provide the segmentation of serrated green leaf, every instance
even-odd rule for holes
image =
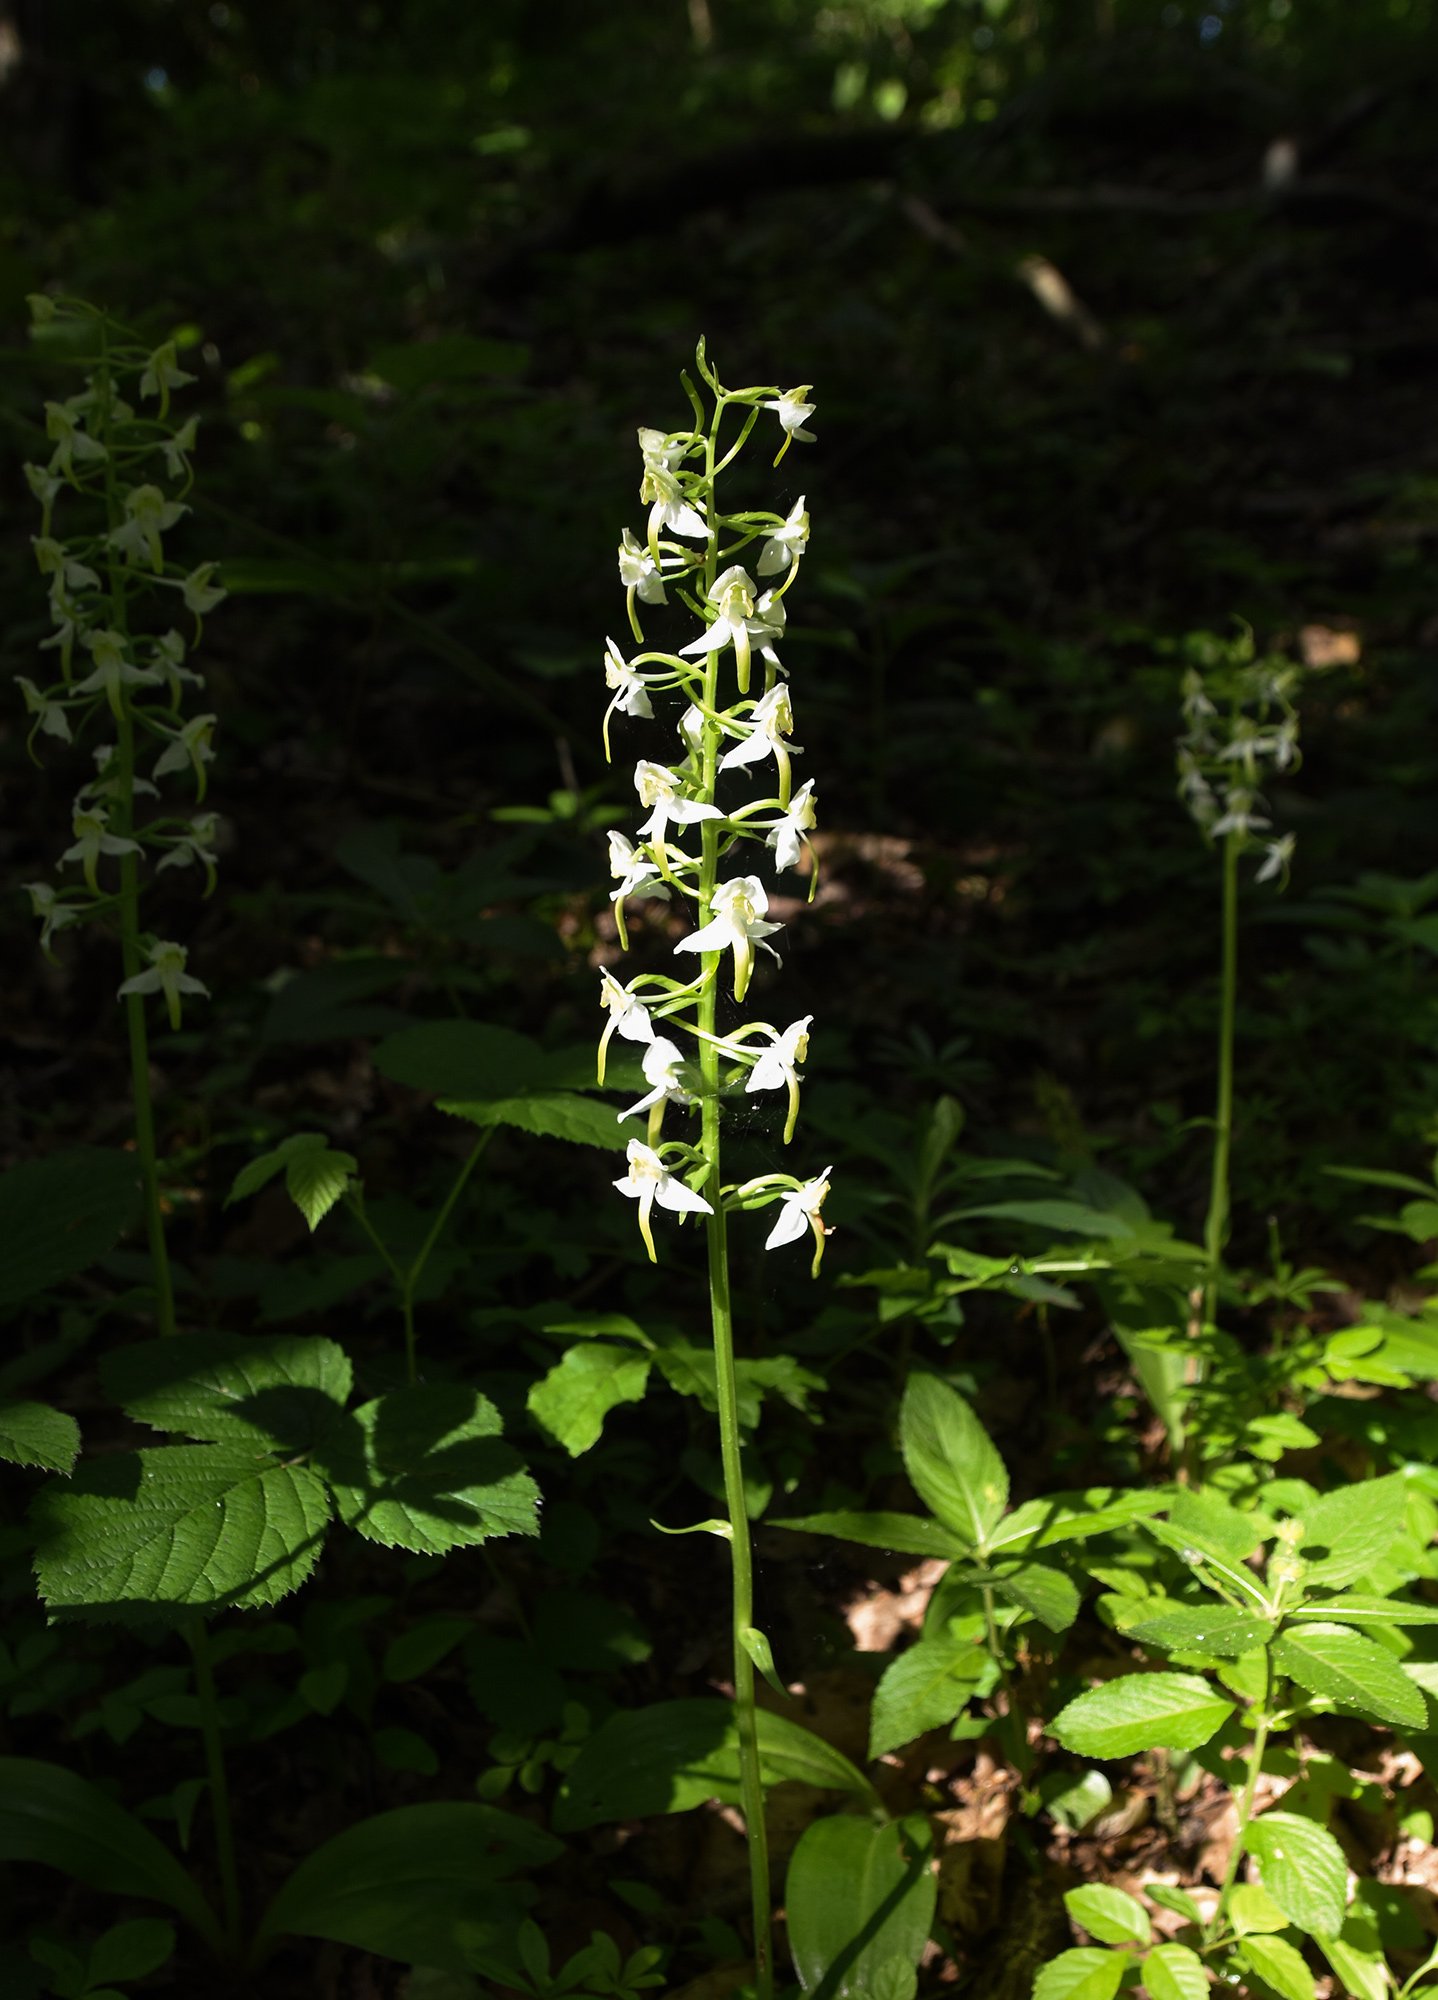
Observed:
[[[1040,1969],[1033,1984],[1032,2000],[1113,2000],[1131,1960],[1129,1954],[1092,1947],[1064,1951]]]
[[[1172,1885],[1158,1882],[1146,1882],[1144,1886],[1145,1893],[1152,1902],[1181,1916],[1191,1923],[1201,1925],[1203,1921],[1203,1913],[1193,1897],[1186,1892]]]
[[[1347,1869],[1342,1850],[1333,1835],[1313,1821],[1292,1813],[1269,1811],[1250,1823],[1245,1836],[1245,1847],[1259,1861],[1263,1886],[1293,1924],[1314,1935],[1335,1936],[1342,1930],[1347,1904]]]
[[[329,1518],[329,1499],[322,1482],[304,1466],[277,1464],[241,1443],[175,1446],[109,1455],[80,1465],[70,1484],[43,1488],[33,1505],[38,1589],[54,1615],[130,1621],[173,1617],[183,1610],[257,1607],[272,1604],[302,1584],[314,1566]]]
[[[111,1248],[136,1212],[139,1196],[139,1170],[133,1154],[81,1146],[18,1166],[0,1176],[0,1312],[78,1274]]]
[[[1066,1748],[1082,1755],[1111,1759],[1159,1747],[1188,1751],[1206,1743],[1233,1711],[1233,1704],[1217,1693],[1208,1682],[1190,1674],[1160,1673],[1121,1676],[1081,1695],[1067,1705],[1051,1725],[1050,1733]]]
[[[562,1852],[561,1842],[529,1822],[483,1803],[444,1802],[399,1808],[347,1828],[300,1862],[264,1913],[255,1942],[260,1948],[286,1933],[328,1939],[397,1960],[459,1971],[468,1969],[470,1950],[512,1936],[516,1903],[523,1907],[522,1890],[506,1878],[547,1864]]]
[[[480,1126],[505,1125],[539,1136],[620,1152],[625,1151],[634,1129],[620,1124],[614,1108],[601,1100],[566,1092],[536,1092],[522,1096],[485,1100],[440,1099],[437,1109]]]
[[[900,1441],[906,1469],[919,1497],[951,1530],[982,1551],[989,1531],[1000,1521],[1007,1503],[1010,1482],[1003,1462],[973,1410],[959,1393],[933,1375],[915,1374],[906,1386],[900,1413]]]
[[[1333,1489],[1299,1513],[1305,1532],[1299,1551],[1308,1561],[1307,1580],[1310,1586],[1335,1588],[1358,1580],[1379,1563],[1404,1530],[1408,1486],[1400,1473]]]
[[[640,1402],[645,1394],[651,1363],[649,1355],[598,1341],[570,1347],[561,1358],[528,1392],[527,1407],[538,1423],[575,1458],[598,1442],[606,1415],[619,1404]]]
[[[1363,1950],[1341,1938],[1319,1938],[1318,1943],[1344,1990],[1358,2000],[1386,2000],[1393,1989],[1392,1977],[1382,1952]]]
[[[1330,1600],[1314,1600],[1293,1608],[1288,1615],[1292,1619],[1333,1621],[1390,1626],[1395,1628],[1438,1624],[1438,1607],[1389,1598],[1351,1593],[1346,1593]]]
[[[1152,1935],[1148,1914],[1137,1900],[1126,1892],[1105,1884],[1088,1884],[1066,1892],[1063,1899],[1070,1918],[1100,1943],[1115,1944],[1134,1942],[1147,1945]]]
[[[891,1512],[866,1512],[842,1510],[772,1520],[767,1525],[799,1532],[822,1534],[891,1552],[952,1559],[968,1554],[969,1545],[940,1524],[920,1516]]]
[[[286,1189],[312,1232],[342,1197],[357,1172],[357,1162],[350,1153],[327,1148],[299,1151],[288,1159],[285,1166]]]
[[[1327,1698],[1342,1710],[1407,1729],[1423,1729],[1427,1720],[1427,1704],[1421,1691],[1404,1673],[1392,1653],[1344,1624],[1305,1622],[1281,1633],[1272,1645],[1272,1657],[1279,1670],[1313,1694]]]
[[[1241,1940],[1236,1948],[1239,1958],[1284,2000],[1315,2000],[1315,1984],[1313,1975],[1297,1949],[1283,1938],[1254,1935]]]
[[[869,1758],[877,1759],[952,1721],[978,1692],[991,1666],[987,1652],[972,1639],[956,1639],[947,1635],[918,1640],[887,1667],[875,1691],[871,1712]]]
[[[1017,1605],[1053,1633],[1068,1631],[1077,1616],[1081,1599],[1077,1587],[1065,1572],[1051,1565],[1027,1560],[1015,1567],[999,1567],[992,1571],[993,1588],[1008,1602]]]
[[[321,1443],[313,1461],[330,1481],[340,1519],[370,1541],[423,1553],[439,1553],[509,1534],[537,1534],[538,1490],[514,1448],[502,1442],[500,1413],[483,1396],[457,1385],[433,1384],[400,1388],[361,1407]]]
[[[916,1989],[916,1963],[927,1942],[935,1908],[937,1886],[930,1864],[930,1836],[921,1821],[911,1829],[896,1823],[880,1825],[853,1815],[829,1815],[810,1824],[795,1849],[787,1871],[785,1897],[790,1948],[802,1991],[835,2000],[909,2000]]]
[[[1264,1645],[1274,1631],[1273,1623],[1250,1614],[1218,1605],[1204,1606],[1174,1606],[1125,1628],[1126,1635],[1144,1644],[1170,1651],[1210,1653],[1222,1658],[1237,1658]]]
[[[1182,1944],[1169,1943],[1156,1946],[1143,1961],[1143,1986],[1153,2000],[1204,2000],[1209,1990],[1209,1978],[1202,1961],[1194,1951]]]
[[[546,1057],[540,1045],[529,1036],[485,1022],[452,1020],[417,1024],[385,1037],[373,1051],[372,1062],[381,1075],[410,1087],[453,1099],[478,1101],[504,1099],[541,1087],[546,1079]]]
[[[1231,1890],[1227,1908],[1228,1917],[1237,1935],[1262,1934],[1281,1932],[1288,1927],[1289,1919],[1262,1885],[1257,1883],[1239,1883]]]
[[[104,1357],[100,1378],[107,1396],[136,1421],[202,1441],[247,1440],[279,1456],[307,1453],[340,1418],[351,1388],[352,1370],[348,1357],[336,1343],[320,1337],[288,1335],[256,1336],[193,1333],[180,1342],[168,1337],[136,1343]]]
[[[81,1441],[79,1426],[72,1416],[36,1402],[2,1400],[0,1404],[0,1458],[14,1464],[39,1468],[68,1475],[79,1453]]]

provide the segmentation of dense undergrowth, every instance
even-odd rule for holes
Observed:
[[[1210,1982],[1281,2000],[1423,1991],[1435,1941],[1430,1701],[1438,1700],[1435,857],[1432,24],[1426,5],[1183,8],[911,5],[626,8],[174,9],[135,0],[58,32],[0,12],[9,161],[0,178],[5,665],[0,1240],[2,1978],[5,1993],[612,1994],[790,1989],[901,2000],[953,1986],[1010,2000],[1197,2000]],[[733,1365],[710,1343],[719,1208]],[[690,1051],[661,980],[695,977]]]

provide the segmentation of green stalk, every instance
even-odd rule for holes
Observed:
[[[740,1788],[749,1859],[758,2000],[772,2000],[773,1984],[769,1866],[755,1700],[755,1668],[744,1639],[753,1626],[752,1548],[743,1477],[725,1212],[721,1200],[719,1050],[716,1041],[720,954],[706,955],[699,1005],[699,1064],[702,1083],[700,1148],[710,1166],[704,1189],[714,1212],[706,1219],[710,1305],[723,1479],[730,1529],[733,1671],[740,1754]],[[719,821],[703,821],[698,923],[707,924],[718,879]],[[714,505],[716,435],[724,404],[718,402],[706,444],[706,478],[710,531],[704,578],[706,591],[715,580],[717,539]],[[702,741],[702,796],[714,802],[721,734],[718,723],[706,721]],[[718,707],[718,654],[705,656],[704,708],[712,714]]]
[[[1205,1230],[1206,1273],[1203,1324],[1213,1324],[1229,1220],[1229,1177],[1231,1148],[1237,967],[1237,872],[1240,836],[1231,832],[1225,836],[1222,887],[1222,951],[1220,1019],[1218,1043],[1218,1082],[1211,1187]]]
[[[213,1672],[208,1643],[208,1631],[203,1617],[195,1617],[188,1623],[187,1634],[193,1660],[218,1866],[220,1874],[225,1947],[229,1958],[239,1957],[242,1929],[242,1913],[229,1794]]]
[[[125,1000],[137,1152],[141,1169],[147,1233],[155,1292],[156,1326],[162,1337],[177,1333],[173,1288],[161,1205],[144,997],[130,993]],[[119,918],[124,979],[128,980],[141,973],[138,856],[128,852],[120,858]],[[114,831],[122,838],[132,837],[134,818],[134,726],[128,696],[122,686],[117,731],[119,786],[113,813]],[[98,382],[104,407],[106,521],[111,534],[122,524],[110,435],[113,389],[109,363],[108,324],[101,316]],[[107,540],[106,564],[114,630],[128,634],[124,569]]]
[[[1265,1646],[1262,1655],[1264,1669],[1262,1687],[1256,1711],[1253,1741],[1250,1747],[1244,1786],[1238,1802],[1236,1831],[1223,1881],[1220,1888],[1219,1901],[1210,1930],[1210,1937],[1226,1920],[1226,1906],[1243,1856],[1247,1828],[1252,1817],[1255,1794],[1272,1720],[1269,1703],[1272,1681],[1272,1669],[1269,1651]]]

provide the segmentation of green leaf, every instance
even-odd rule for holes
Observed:
[[[1175,1606],[1133,1625],[1125,1625],[1125,1636],[1166,1651],[1210,1653],[1222,1658],[1236,1658],[1262,1647],[1274,1632],[1273,1623],[1248,1613],[1216,1605],[1206,1606]]]
[[[172,1616],[183,1609],[253,1608],[272,1604],[299,1586],[313,1569],[329,1518],[329,1500],[322,1482],[307,1468],[257,1457],[252,1445],[226,1443],[167,1447],[111,1455],[82,1464],[67,1487],[47,1486],[33,1504],[38,1588],[53,1614],[126,1621]]]
[[[292,1335],[259,1336],[190,1333],[182,1342],[163,1337],[117,1350],[102,1361],[100,1374],[105,1394],[136,1421],[202,1441],[245,1440],[284,1457],[308,1452],[340,1417],[351,1388],[352,1368],[339,1345],[324,1338]]]
[[[384,1679],[391,1682],[406,1682],[427,1673],[475,1630],[474,1620],[462,1614],[435,1614],[425,1618],[390,1642],[385,1652],[382,1670]]]
[[[91,1950],[87,1974],[89,1985],[129,1982],[144,1978],[168,1960],[175,1947],[174,1927],[162,1919],[142,1918],[116,1924],[102,1934]]]
[[[1134,1942],[1147,1945],[1151,1935],[1150,1920],[1142,1905],[1128,1893],[1108,1885],[1090,1884],[1066,1892],[1063,1899],[1071,1919],[1100,1943],[1115,1944]]]
[[[1394,1989],[1385,1957],[1380,1951],[1366,1951],[1341,1938],[1319,1938],[1318,1943],[1344,1990],[1358,2000],[1387,2000]]]
[[[984,1549],[988,1533],[1004,1515],[1010,1485],[1003,1462],[969,1404],[955,1390],[932,1375],[916,1374],[908,1381],[900,1412],[900,1440],[906,1469],[918,1495],[944,1523],[974,1547]]]
[[[639,1402],[644,1396],[651,1364],[649,1356],[600,1341],[570,1347],[555,1366],[528,1391],[527,1405],[532,1417],[575,1458],[598,1442],[608,1412],[621,1404]]]
[[[1421,1691],[1404,1672],[1389,1651],[1345,1625],[1306,1622],[1280,1634],[1273,1644],[1272,1656],[1279,1670],[1311,1693],[1326,1698],[1345,1711],[1410,1730],[1425,1728],[1428,1707]]]
[[[1202,1961],[1194,1951],[1182,1944],[1168,1943],[1155,1947],[1143,1961],[1143,1984],[1152,2000],[1204,2000],[1209,1990],[1209,1978]]]
[[[507,1099],[542,1085],[546,1077],[546,1056],[540,1045],[529,1036],[484,1022],[455,1020],[416,1024],[384,1038],[373,1051],[372,1062],[381,1075],[412,1088],[457,1100]]]
[[[758,1628],[751,1625],[740,1629],[740,1640],[753,1665],[770,1687],[783,1698],[789,1699],[789,1693],[779,1676],[774,1662],[771,1644],[767,1636]]]
[[[1438,1607],[1389,1598],[1351,1593],[1347,1593],[1326,1601],[1310,1601],[1294,1608],[1286,1615],[1296,1619],[1318,1619],[1400,1627],[1438,1624]]]
[[[81,1444],[80,1429],[74,1418],[49,1406],[29,1401],[0,1400],[0,1458],[18,1465],[35,1467],[67,1475],[71,1472]]]
[[[1013,1568],[995,1569],[992,1574],[993,1586],[1006,1601],[1017,1605],[1053,1633],[1062,1633],[1072,1626],[1080,1607],[1080,1593],[1070,1577],[1063,1571],[1051,1565],[1030,1561]]]
[[[1039,1794],[1043,1807],[1058,1825],[1071,1832],[1081,1832],[1111,1805],[1113,1797],[1112,1785],[1102,1770],[1091,1768],[1080,1772],[1058,1771],[1048,1773],[1039,1783]]]
[[[1255,1933],[1276,1933],[1288,1928],[1289,1919],[1262,1885],[1257,1883],[1239,1883],[1232,1889],[1228,1900],[1227,1913],[1237,1935],[1243,1936]]]
[[[1004,1201],[968,1207],[954,1212],[954,1219],[992,1219],[1018,1222],[1098,1240],[1127,1239],[1136,1233],[1131,1224],[1116,1214],[1060,1198]]]
[[[1093,1537],[1150,1515],[1169,1505],[1171,1496],[1162,1490],[1134,1491],[1096,1488],[1078,1492],[1061,1492],[1023,1503],[1004,1518],[990,1537],[990,1553],[1026,1548],[1039,1549]]]
[[[340,1520],[370,1541],[423,1553],[439,1553],[509,1534],[538,1534],[538,1490],[515,1449],[502,1441],[500,1413],[482,1395],[458,1385],[432,1384],[400,1388],[359,1408],[317,1451],[315,1462],[331,1483]]]
[[[562,1854],[562,1842],[529,1822],[482,1803],[439,1803],[405,1807],[370,1818],[334,1837],[299,1864],[263,1915],[255,1942],[262,1947],[285,1933],[328,1939],[392,1959],[458,1971],[468,1969],[468,1950],[510,1937],[517,1906],[529,1893],[507,1877],[545,1865]]]
[[[924,1823],[878,1825],[853,1815],[830,1815],[809,1825],[789,1861],[785,1892],[789,1945],[802,1990],[820,2000],[911,2000],[917,1986],[915,1967],[928,1939],[936,1902],[936,1883],[930,1860],[930,1837]]]
[[[1132,1960],[1127,1953],[1085,1946],[1062,1952],[1040,1969],[1033,1983],[1032,2000],[1113,2000]]]
[[[1313,1975],[1297,1949],[1284,1938],[1254,1935],[1242,1939],[1236,1947],[1237,1954],[1244,1964],[1285,2000],[1315,2000],[1315,1984]]]
[[[1320,1497],[1298,1515],[1306,1531],[1299,1552],[1308,1560],[1307,1581],[1310,1586],[1339,1587],[1361,1578],[1377,1565],[1404,1530],[1408,1485],[1401,1473],[1340,1487]],[[1326,1549],[1326,1556],[1314,1556],[1315,1549]]]
[[[552,1820],[557,1831],[569,1833],[597,1825],[688,1810],[714,1799],[739,1802],[739,1751],[737,1723],[732,1705],[709,1698],[664,1702],[610,1716],[586,1742],[562,1783]],[[757,1716],[762,1770],[766,1786],[792,1778],[822,1788],[852,1792],[872,1804],[872,1786],[850,1762],[819,1737],[780,1716],[761,1710]]]
[[[23,1163],[0,1176],[0,1311],[50,1288],[79,1273],[108,1251],[133,1217],[138,1204],[139,1178],[136,1158],[129,1153],[84,1147],[64,1150],[42,1161]]]
[[[296,1149],[286,1161],[285,1174],[287,1191],[305,1219],[312,1234],[345,1192],[357,1172],[357,1162],[351,1154],[324,1146]]]
[[[1290,1921],[1301,1929],[1322,1936],[1336,1936],[1343,1928],[1347,1899],[1347,1870],[1342,1850],[1333,1835],[1313,1821],[1290,1813],[1270,1811],[1250,1823],[1245,1836],[1245,1848],[1259,1861],[1263,1886]]]
[[[986,1678],[992,1679],[991,1663],[985,1649],[973,1640],[943,1636],[919,1640],[887,1667],[874,1693],[870,1724],[869,1759],[876,1759],[915,1740],[930,1730],[946,1725],[964,1710]]]
[[[938,1523],[919,1516],[890,1512],[865,1512],[841,1510],[769,1521],[768,1526],[800,1532],[823,1534],[891,1552],[943,1558],[958,1558],[969,1553],[969,1545]]]
[[[173,1909],[217,1950],[221,1942],[218,1922],[192,1878],[161,1842],[132,1815],[97,1788],[64,1767],[34,1760],[0,1758],[0,1860],[41,1863],[106,1894],[158,1901]]]
[[[1145,1893],[1152,1902],[1181,1916],[1190,1923],[1200,1925],[1204,1922],[1202,1910],[1191,1895],[1175,1886],[1159,1882],[1146,1882],[1144,1886]]]
[[[535,1093],[524,1096],[485,1101],[442,1099],[436,1108],[481,1126],[506,1125],[537,1135],[624,1153],[634,1129],[620,1124],[612,1106],[602,1101],[564,1092]]]
[[[1233,1712],[1233,1704],[1216,1692],[1206,1681],[1189,1674],[1162,1672],[1121,1676],[1076,1697],[1054,1720],[1049,1731],[1064,1747],[1081,1755],[1110,1759],[1160,1747],[1188,1751],[1204,1744]]]

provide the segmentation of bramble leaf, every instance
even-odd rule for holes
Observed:
[[[1160,1672],[1122,1676],[1077,1696],[1054,1720],[1049,1731],[1064,1747],[1081,1755],[1105,1758],[1121,1757],[1158,1747],[1189,1751],[1207,1742],[1233,1711],[1233,1704],[1202,1679],[1190,1674]]]

